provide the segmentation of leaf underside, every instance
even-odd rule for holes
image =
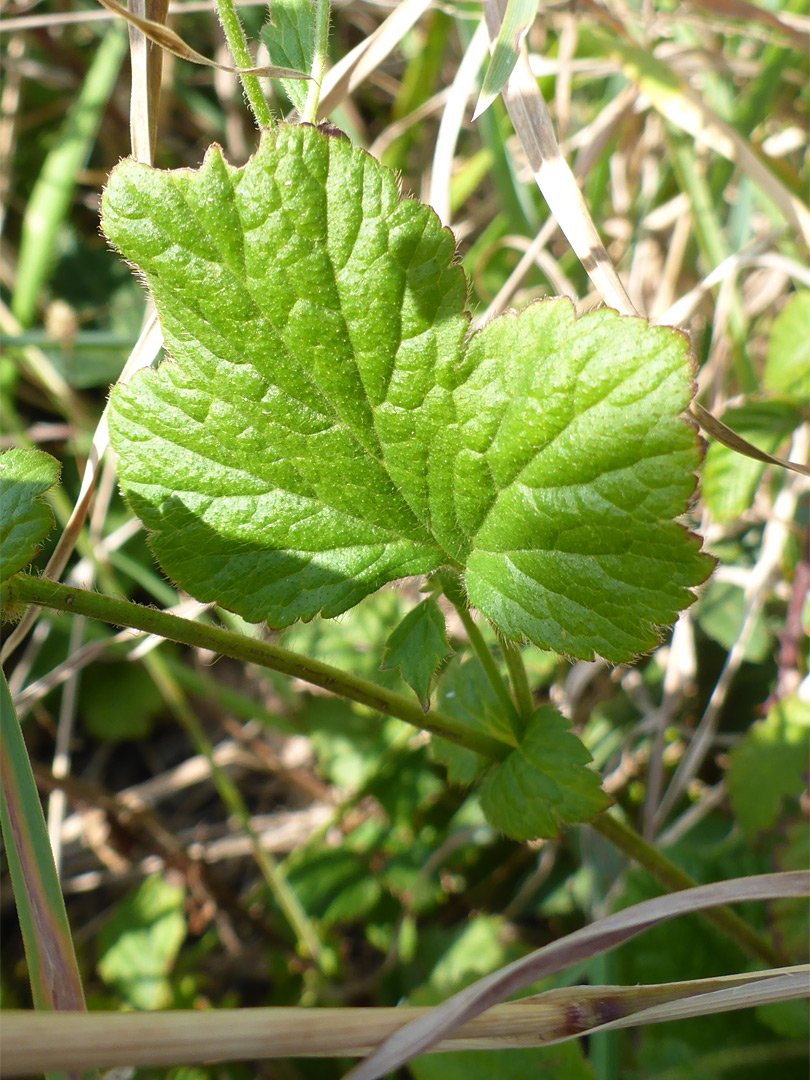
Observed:
[[[428,207],[399,195],[394,175],[349,142],[309,127],[281,126],[264,133],[257,154],[241,169],[227,165],[218,146],[210,149],[199,171],[160,172],[127,160],[114,171],[103,199],[103,227],[111,242],[145,274],[160,316],[171,361],[113,390],[109,424],[124,493],[151,533],[151,545],[164,571],[187,592],[278,628],[317,615],[336,616],[389,581],[451,565],[462,573],[469,600],[507,635],[575,656],[623,661],[656,645],[659,626],[670,623],[712,567],[697,539],[676,522],[693,493],[700,450],[695,431],[678,416],[692,396],[691,363],[683,336],[604,309],[577,320],[569,300],[542,300],[469,334],[464,272],[454,263],[454,240]]]

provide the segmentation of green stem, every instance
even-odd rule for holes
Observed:
[[[364,705],[384,714],[394,716],[419,729],[431,731],[494,760],[503,760],[512,749],[508,744],[486,734],[472,731],[461,721],[433,710],[424,713],[416,701],[344,671],[277,646],[212,626],[206,625],[136,604],[23,574],[18,574],[0,585],[0,609],[10,616],[29,603],[53,609],[85,615],[116,626],[133,628],[193,647],[206,649],[297,678]]]
[[[496,761],[503,761],[511,751],[510,745],[490,736],[470,730],[463,723],[433,710],[423,714],[421,708],[408,698],[333,667],[269,644],[139,605],[19,573],[0,585],[0,611],[9,618],[30,603],[56,610],[71,612],[123,627],[130,627],[193,647],[199,647],[292,676],[446,738]],[[673,891],[696,886],[692,878],[611,813],[605,812],[593,819],[589,824],[615,847],[640,864],[665,889]],[[772,966],[784,966],[785,960],[769,941],[728,908],[716,908],[702,914],[750,954]],[[510,711],[515,711],[509,698]]]
[[[241,69],[248,69],[254,66],[251,58],[243,28],[232,0],[216,0],[217,12],[235,65]],[[242,85],[256,123],[259,128],[268,127],[272,125],[272,116],[256,75],[240,74]]]
[[[479,628],[473,619],[457,577],[447,572],[437,575],[443,592],[457,612],[467,635],[471,646],[482,667],[493,690],[502,706],[516,740],[518,744],[522,736],[522,727],[521,720],[510,695],[508,687]]]
[[[315,0],[313,61],[311,71],[311,81],[308,90],[307,98],[302,118],[304,122],[315,124],[317,120],[317,116],[320,93],[326,60],[329,28],[330,0]]]
[[[509,673],[518,713],[523,723],[524,731],[534,713],[534,703],[520,647],[516,643],[511,641],[499,634],[499,642]]]
[[[185,730],[198,752],[207,759],[212,779],[221,800],[235,818],[251,842],[254,860],[281,910],[296,935],[300,955],[313,958],[321,967],[323,962],[322,947],[314,927],[272,855],[262,848],[260,840],[252,826],[248,809],[237,786],[229,775],[217,765],[214,759],[214,748],[169,670],[165,661],[156,650],[144,656],[144,665],[179,723]]]
[[[691,877],[652,846],[630,827],[611,812],[603,812],[590,821],[590,825],[616,848],[640,864],[662,885],[669,891],[677,891],[695,886],[696,882]],[[772,966],[779,967],[785,965],[786,959],[769,941],[727,906],[704,911],[703,915],[729,937],[735,940],[745,951]]]

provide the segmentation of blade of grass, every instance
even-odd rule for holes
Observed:
[[[673,166],[680,185],[690,198],[697,242],[710,266],[715,267],[722,263],[729,253],[717,215],[717,200],[713,198],[695,159],[693,141],[675,131],[668,140]],[[732,337],[734,343],[733,362],[740,388],[745,394],[757,389],[758,382],[745,346],[748,329],[743,314],[739,291],[734,287],[730,303],[729,320]]]
[[[0,823],[25,950],[34,1004],[38,1010],[84,1010],[83,991],[63,898],[57,875],[43,814],[24,742],[4,674],[0,670],[0,730],[3,750],[0,759]]]
[[[446,105],[444,109],[437,134],[432,166],[430,191],[428,200],[443,223],[449,226],[451,221],[451,188],[452,168],[457,142],[468,100],[472,94],[476,79],[488,47],[488,35],[483,21],[476,30],[467,46],[452,83]]]
[[[530,67],[524,47],[517,64],[504,88],[503,95],[508,112],[535,176],[536,183],[569,243],[605,302],[623,314],[637,314],[613,266],[595,227],[578,184],[558,145],[546,105]],[[485,13],[490,36],[496,37],[503,0],[485,0]]]
[[[78,96],[69,109],[57,141],[46,157],[25,209],[16,278],[11,304],[12,313],[23,327],[28,327],[34,320],[40,292],[48,277],[53,259],[57,233],[69,210],[76,185],[76,175],[88,159],[104,109],[115,85],[127,46],[126,36],[120,28],[114,27],[108,31],[97,50]]]
[[[503,107],[497,102],[494,108],[487,110],[477,121],[478,130],[483,146],[492,154],[491,175],[496,188],[500,213],[507,221],[506,231],[529,236],[534,235],[539,227],[539,217],[526,188],[517,178],[515,166],[505,147],[507,126],[505,120]],[[472,42],[473,31],[465,21],[458,24],[459,35],[465,48]],[[489,35],[493,37],[493,28],[487,24]]]
[[[583,928],[532,953],[477,981],[436,1007],[424,1017],[407,1025],[390,1038],[373,1054],[347,1074],[345,1080],[376,1080],[404,1064],[448,1036],[461,1025],[525,987],[549,975],[613,948],[665,920],[721,904],[788,896],[810,896],[810,872],[800,872],[760,875],[701,886],[640,903]]]
[[[431,0],[402,0],[384,22],[326,73],[323,80],[317,114],[318,120],[328,118],[332,111],[362,83],[388,56],[431,4]]]
[[[501,91],[517,62],[522,44],[537,14],[540,0],[508,0],[492,50],[492,54],[486,70],[481,90],[473,115],[473,122],[486,111]]]
[[[163,59],[163,50],[147,38],[139,28],[129,24],[131,75],[130,111],[130,134],[132,154],[136,160],[152,165],[154,159]],[[168,0],[129,0],[131,9],[135,15],[159,24],[166,24],[169,4]]]
[[[135,1065],[198,1064],[210,1059],[351,1056],[367,1053],[382,1039],[410,1021],[427,1015],[428,1007],[400,1006],[371,1008],[266,1008],[169,1011],[162,1013],[112,1013],[46,1017],[20,1011],[5,1013],[8,1033],[4,1042],[4,1064],[18,1072],[46,1068],[60,1050],[71,1067],[102,1068],[124,1063]],[[579,986],[552,990],[490,1009],[485,1015],[476,1017],[428,1052],[540,1046],[593,1031],[603,1016],[621,1014],[621,1026],[631,1026],[644,1010],[669,1002],[682,1002],[696,1016],[702,1000],[737,987],[763,990],[782,979],[806,978],[806,967],[635,987]]]

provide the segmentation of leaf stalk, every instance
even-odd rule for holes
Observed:
[[[133,628],[193,647],[207,649],[241,661],[258,665],[304,681],[390,716],[394,716],[419,729],[433,732],[494,760],[503,760],[512,749],[510,745],[489,735],[472,731],[462,722],[432,709],[424,713],[417,701],[357,676],[275,645],[126,601],[20,573],[0,585],[0,611],[13,612],[30,603],[56,610],[82,614],[116,626]]]
[[[310,82],[302,120],[313,124],[317,123],[321,84],[324,72],[327,52],[330,10],[330,0],[315,0],[314,27],[314,48]]]
[[[235,66],[241,69],[247,69],[253,66],[243,27],[232,0],[215,0],[217,13],[225,35]],[[258,128],[270,127],[272,123],[272,116],[258,79],[255,75],[240,73],[240,79],[250,108]]]

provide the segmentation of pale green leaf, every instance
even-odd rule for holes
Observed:
[[[696,605],[696,620],[702,631],[729,651],[738,639],[746,607],[743,589],[735,584],[724,581],[712,580]],[[769,629],[764,613],[760,611],[755,615],[753,626],[744,647],[743,658],[751,663],[761,663],[773,652],[773,636]]]
[[[171,989],[168,977],[187,932],[184,910],[184,890],[180,885],[172,884],[160,875],[153,875],[142,882],[120,903],[99,934],[100,954],[97,966],[99,975],[107,985],[114,986],[132,1008],[153,1009],[165,1007],[171,1002]]]
[[[497,38],[487,67],[478,101],[472,119],[477,119],[492,103],[498,95],[515,67],[523,40],[536,16],[540,0],[508,0]]]
[[[758,485],[767,465],[739,453],[717,441],[712,441],[707,452],[702,479],[704,502],[718,523],[733,520],[751,506]],[[727,409],[721,418],[731,429],[766,453],[772,454],[776,452],[800,420],[800,415],[795,405],[788,401],[774,399],[758,401],[750,401],[738,407]]]
[[[430,683],[440,663],[452,653],[447,640],[444,616],[438,607],[435,596],[431,595],[410,611],[388,637],[382,664],[383,669],[399,667],[403,678],[414,690],[423,708],[427,711],[430,701]]]
[[[800,701],[795,695],[786,698],[771,707],[766,718],[754,724],[740,743],[731,751],[727,776],[729,795],[734,815],[745,833],[752,837],[774,825],[786,799],[799,796],[806,786],[808,769],[808,740],[810,736],[810,704]]]
[[[763,375],[764,387],[775,392],[788,395],[800,405],[806,407],[810,399],[810,290],[803,289],[796,292],[775,319],[770,333],[767,358]]]
[[[691,364],[683,335],[603,310],[577,320],[569,300],[542,301],[468,336],[465,277],[454,261],[454,241],[427,206],[400,198],[394,175],[345,140],[309,127],[281,126],[265,133],[257,155],[242,169],[230,168],[214,146],[200,171],[157,172],[129,160],[115,170],[104,198],[104,228],[113,243],[142,270],[151,287],[172,361],[113,390],[109,424],[124,493],[151,533],[151,545],[165,572],[199,600],[214,600],[248,619],[284,627],[297,619],[338,615],[387,582],[449,566],[462,572],[470,601],[507,635],[575,656],[622,661],[653,647],[712,565],[677,519],[688,503],[700,454],[695,433],[679,416],[692,397]]]
[[[32,449],[10,449],[0,455],[0,582],[23,568],[32,560],[43,541],[53,527],[54,521],[50,508],[40,497],[58,481],[60,464],[46,452]]]
[[[608,807],[611,799],[601,790],[599,774],[586,767],[592,758],[581,742],[569,729],[569,722],[551,706],[543,706],[535,712],[520,746],[485,778],[480,790],[481,805],[490,824],[514,839],[525,840],[558,835],[561,822],[585,821]]]
[[[312,0],[272,0],[270,7],[270,22],[262,28],[261,37],[268,51],[271,65],[285,67],[308,73],[313,67],[315,14]],[[301,80],[281,79],[282,86],[295,107],[301,112],[304,108],[309,90],[307,82]]]

